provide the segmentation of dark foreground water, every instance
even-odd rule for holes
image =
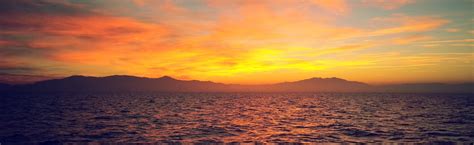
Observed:
[[[474,96],[467,94],[448,95],[444,94],[359,94],[261,93],[160,93],[151,94],[142,93],[138,94],[118,94],[58,95],[5,95],[0,97],[0,144],[15,143],[101,142],[114,143],[120,142],[155,143],[177,142],[181,143],[250,142],[276,143],[287,142],[390,142],[467,143],[472,143],[474,139]]]

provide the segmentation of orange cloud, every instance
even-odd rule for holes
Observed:
[[[447,28],[449,29],[445,29],[445,31],[450,32],[458,32],[459,30],[460,29],[452,28]]]
[[[221,9],[226,10],[224,9],[230,10],[236,7],[257,6],[261,8],[265,7],[272,8],[277,8],[281,11],[287,12],[288,10],[295,11],[300,11],[300,12],[304,11],[309,12],[310,9],[322,10],[322,12],[328,12],[334,14],[344,14],[349,13],[351,9],[348,3],[344,0],[276,0],[278,1],[270,0],[261,0],[259,1],[247,0],[225,1],[217,0],[206,0],[207,5],[213,8]],[[291,5],[293,7],[287,7]],[[250,14],[253,11],[249,11]]]
[[[327,54],[341,53],[345,53],[354,51],[361,50],[373,47],[379,45],[379,44],[372,42],[366,42],[364,43],[348,44],[331,48],[329,48],[322,50],[318,52],[314,52],[314,54],[322,55]]]
[[[144,41],[146,37],[149,39],[166,34],[166,29],[156,24],[149,24],[126,18],[102,16],[59,16],[37,15],[28,15],[26,16],[16,16],[16,19],[11,19],[7,20],[3,19],[0,21],[8,21],[2,23],[8,23],[18,25],[18,27],[13,27],[8,30],[4,31],[4,33],[32,34],[43,34],[59,36],[68,36],[94,40],[108,40],[118,39],[122,40],[114,43],[126,43],[134,41]],[[27,27],[29,29],[23,29],[23,27]]]
[[[370,34],[372,35],[385,35],[402,33],[413,32],[422,32],[432,30],[437,28],[449,22],[448,20],[436,17],[418,16],[393,15],[392,17],[386,18],[376,18],[372,20],[377,24],[400,24],[397,26],[390,26],[386,28],[382,28],[374,31]]]
[[[9,40],[0,40],[0,47],[12,46],[19,45],[19,43],[15,41]]]
[[[132,0],[132,2],[138,6],[144,6],[151,0]]]
[[[427,48],[440,46],[440,44],[425,44],[421,45],[418,45],[422,47],[427,47]]]
[[[349,12],[350,10],[350,8],[348,4],[345,0],[311,0],[312,4],[313,4],[327,11],[328,11],[339,14],[344,14]]]
[[[413,42],[417,42],[431,39],[433,38],[431,36],[417,35],[409,35],[411,36],[399,37],[392,39],[392,41],[395,45],[396,44],[400,45],[409,44]]]
[[[332,25],[328,17],[315,14],[317,17],[307,15],[306,11],[297,9],[286,9],[283,7],[277,11],[274,7],[283,6],[285,5],[279,5],[275,6],[264,3],[256,3],[248,2],[237,6],[237,8],[228,13],[226,12],[219,14],[217,19],[209,30],[209,35],[202,37],[200,41],[207,41],[215,43],[225,43],[225,45],[232,47],[238,45],[244,45],[242,47],[258,47],[266,44],[271,45],[277,43],[285,43],[291,45],[292,42],[298,41],[299,45],[309,45],[309,43],[314,43],[318,41],[330,41],[338,39],[348,38],[355,35],[360,34],[362,30],[355,28]]]
[[[49,35],[46,37],[40,37],[32,40],[30,45],[42,47],[67,47],[68,44],[71,47],[81,48],[80,45],[87,45],[82,48],[89,48],[96,44],[102,44],[110,46],[119,45],[140,45],[145,42],[150,43],[161,41],[161,38],[168,35],[169,31],[162,26],[154,24],[139,22],[139,21],[127,18],[100,16],[82,16],[78,17],[72,16],[54,16],[52,17],[48,17],[49,21],[43,21],[40,19],[30,18],[29,23],[43,25],[35,30],[32,30],[33,33]],[[73,45],[79,45],[77,47]]]
[[[41,56],[26,59],[35,59],[35,61],[29,61],[27,66],[35,66],[47,64],[68,68],[55,73],[73,74],[87,71],[93,74],[96,72],[118,72],[115,68],[109,66],[118,63],[139,59],[149,51],[158,52],[169,48],[162,44],[166,41],[170,31],[164,26],[156,24],[142,22],[134,19],[123,17],[104,16],[96,15],[92,16],[88,15],[82,15],[78,16],[70,15],[21,15],[14,19],[0,19],[1,23],[17,24],[2,32],[11,35],[27,35],[32,38],[25,40],[21,43],[31,49],[41,48],[43,52]],[[100,66],[107,69],[84,70],[80,68],[97,67]],[[7,56],[10,58],[15,57],[16,60],[25,59],[24,56]],[[10,45],[13,43],[3,41],[1,45]],[[126,59],[130,57],[135,57],[131,60]],[[132,62],[127,65],[132,65]]]
[[[446,43],[461,42],[474,42],[474,39],[452,39],[450,40],[442,40],[426,41],[422,43]]]
[[[389,10],[393,10],[401,7],[405,5],[410,4],[415,2],[415,0],[363,0],[362,3],[366,5],[383,8],[384,9]]]
[[[184,8],[177,5],[172,1],[174,0],[165,0],[160,4],[160,8],[164,11],[168,13],[181,14],[185,13],[187,10]]]
[[[424,53],[404,54],[395,51],[393,52],[376,53],[357,55],[351,55],[344,59],[347,61],[362,61],[364,60],[369,62],[362,65],[348,66],[338,69],[325,71],[328,73],[335,73],[345,77],[343,78],[351,78],[363,80],[370,83],[392,83],[421,82],[452,81],[462,82],[469,81],[473,81],[471,75],[472,75],[470,71],[473,61],[472,62],[473,54],[471,53]],[[451,73],[453,72],[459,72],[458,75],[446,75],[446,73]],[[385,79],[376,79],[381,77]]]
[[[441,40],[423,41],[417,43],[421,43],[420,47],[421,46],[426,47],[434,47],[443,45],[458,46],[472,46],[474,41],[474,39],[453,39],[449,40]]]

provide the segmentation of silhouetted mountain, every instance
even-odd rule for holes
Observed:
[[[312,78],[294,82],[289,82],[281,83],[273,85],[276,89],[277,90],[292,91],[301,92],[365,92],[370,91],[371,87],[370,85],[364,83],[352,81],[348,81],[343,79],[332,77],[334,78]]]
[[[0,90],[7,90],[10,92],[464,92],[470,92],[473,88],[473,84],[460,84],[456,85],[442,84],[406,84],[396,85],[374,86],[359,82],[345,80],[338,78],[313,78],[292,82],[288,82],[265,85],[242,85],[215,83],[208,81],[186,80],[178,80],[168,76],[164,76],[159,78],[150,78],[119,75],[103,77],[77,76],[73,76],[65,78],[43,81],[27,85],[4,86],[0,85]]]
[[[219,91],[227,85],[212,82],[192,81],[185,81],[179,80],[166,76],[158,78],[149,78],[129,76],[119,75],[113,75],[115,76],[100,77],[78,76],[73,76],[61,79],[57,79],[38,82],[33,84],[16,86],[13,91],[41,92],[143,92],[148,91],[171,92],[186,92],[209,91]]]

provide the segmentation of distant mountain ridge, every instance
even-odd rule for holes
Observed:
[[[179,80],[166,76],[158,78],[150,78],[120,75],[115,75],[113,76],[100,77],[80,76],[72,76],[61,79],[56,79],[38,82],[33,84],[16,86],[14,91],[45,92],[133,92],[138,91],[142,92],[147,91],[170,92],[184,92],[207,91],[213,91],[205,88],[208,87],[217,89],[226,85],[212,82],[194,81],[187,81]]]
[[[331,78],[318,78],[314,77],[314,78],[307,79],[293,82],[289,82],[279,83],[272,85],[271,86],[277,90],[301,92],[313,92],[311,91],[320,92],[366,92],[371,90],[370,85],[360,82],[353,81],[349,81],[342,79],[333,77]]]
[[[339,78],[316,78],[316,77],[298,81],[263,85],[242,85],[217,83],[209,81],[187,80],[179,80],[168,76],[164,76],[159,78],[151,78],[121,75],[117,75],[102,77],[81,76],[76,75],[60,79],[47,80],[25,85],[4,85],[0,84],[0,91],[9,92],[36,92],[40,93],[55,92],[392,92],[431,93],[435,92],[458,93],[473,93],[473,83],[451,85],[449,84],[406,84],[394,85],[374,86],[359,82],[346,80]]]

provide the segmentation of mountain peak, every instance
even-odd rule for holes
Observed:
[[[64,78],[67,79],[71,79],[84,78],[88,76],[78,75],[71,75],[71,76]]]
[[[347,81],[347,80],[335,77],[325,78],[318,77],[315,77],[311,78],[303,80],[301,81],[310,81],[325,80],[340,81]]]
[[[332,77],[330,78],[324,78],[326,79],[333,80],[346,81],[347,81],[347,80],[340,78],[336,77]]]
[[[168,80],[178,80],[176,79],[166,75],[163,76],[157,79]]]
[[[125,75],[113,75],[104,77],[102,78],[140,78],[140,77]]]

